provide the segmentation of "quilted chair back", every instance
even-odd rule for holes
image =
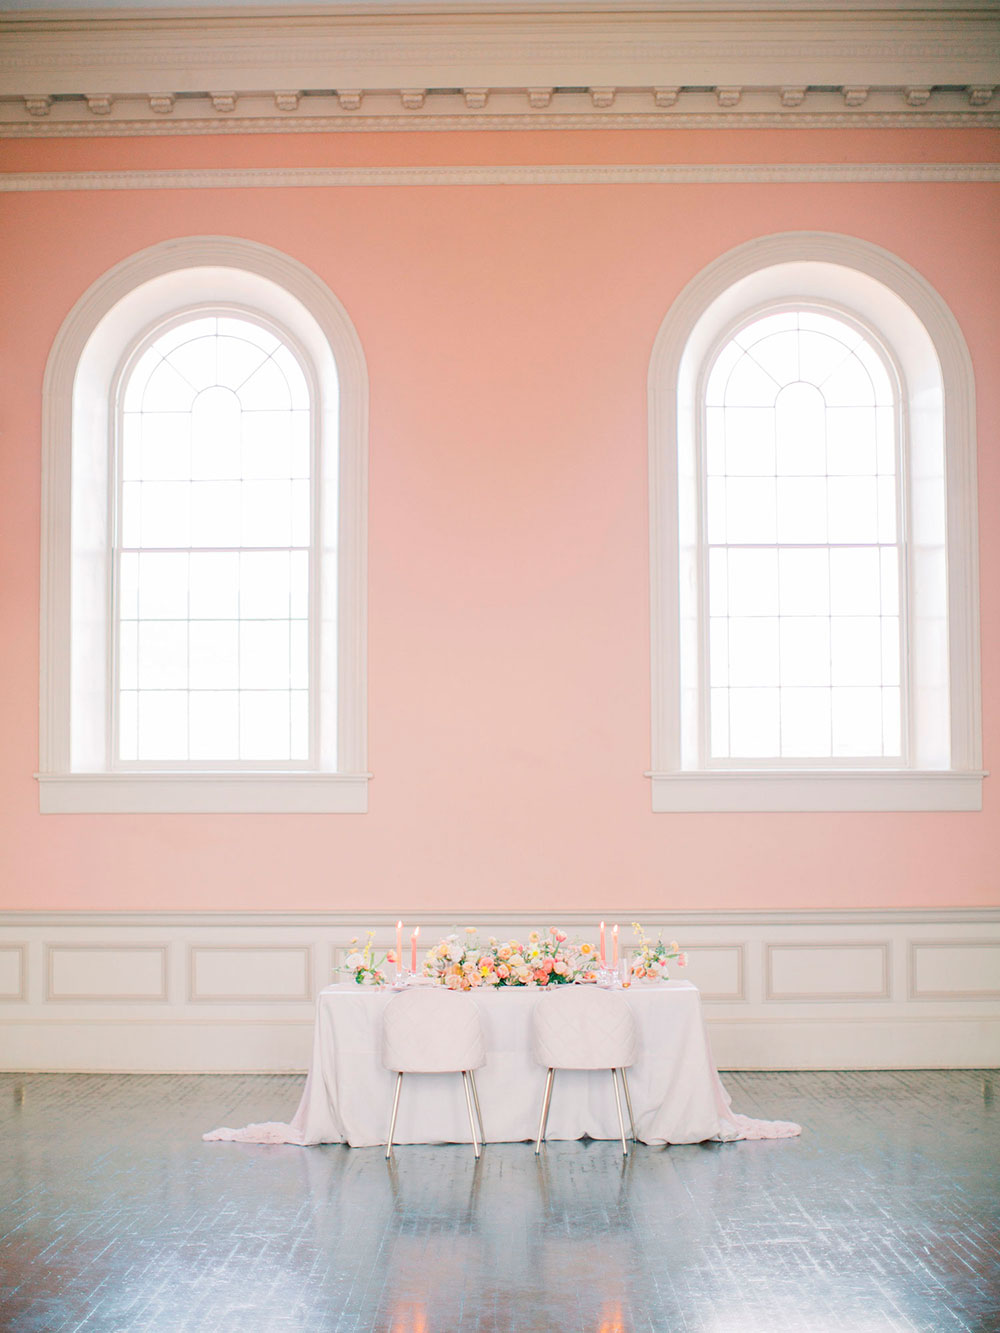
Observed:
[[[480,1068],[486,1061],[485,1041],[478,1009],[471,997],[446,991],[430,990],[411,990],[394,997],[385,1008],[383,1019],[382,1060],[385,1068],[398,1073],[424,1073],[455,1072]]]
[[[534,1054],[539,1064],[554,1069],[591,1069],[626,1068],[635,1063],[638,1052],[637,1030],[631,1009],[621,995],[592,987],[569,986],[540,997],[533,1014]]]

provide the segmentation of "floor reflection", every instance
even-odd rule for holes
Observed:
[[[812,1333],[992,1333],[1000,1328],[1000,1139],[990,1071],[950,1073],[730,1075],[740,1105],[754,1114],[798,1119],[808,1130],[795,1141],[637,1149],[624,1160],[615,1142],[549,1142],[537,1158],[531,1144],[488,1144],[479,1163],[463,1146],[402,1145],[387,1165],[382,1149],[203,1144],[204,1127],[263,1118],[298,1094],[297,1079],[197,1077],[0,1076],[0,1328],[17,1333],[281,1333]]]

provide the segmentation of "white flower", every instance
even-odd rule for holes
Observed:
[[[350,969],[357,969],[363,966],[364,961],[363,956],[360,952],[353,952],[347,956],[345,966]]]

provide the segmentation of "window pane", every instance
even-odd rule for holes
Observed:
[[[747,348],[753,360],[764,369],[780,388],[799,378],[798,357],[798,337],[794,329],[758,338]]]
[[[191,486],[185,482],[142,482],[141,487],[141,544],[146,547],[176,547],[189,545],[191,532]]]
[[[827,688],[782,688],[781,693],[781,754],[790,758],[824,758],[831,756],[831,695]]]
[[[834,543],[866,543],[878,541],[877,495],[875,478],[849,477],[831,477],[828,482],[829,508],[829,542]]]
[[[190,759],[216,762],[239,759],[239,694],[235,691],[196,691],[190,694],[189,727]]]
[[[831,678],[830,651],[830,623],[827,617],[809,617],[783,618],[780,622],[780,677],[782,686],[828,686]]]
[[[831,677],[833,685],[881,685],[882,669],[882,650],[880,620],[874,617],[834,617],[831,622]]]
[[[142,620],[168,619],[173,620],[186,619],[188,614],[188,567],[189,557],[186,553],[144,553],[139,556],[138,615]]]
[[[711,689],[710,697],[711,718],[710,722],[711,734],[710,743],[712,756],[716,758],[729,758],[729,691],[725,689]]]
[[[776,536],[775,480],[741,477],[729,479],[726,483],[726,531],[728,540],[733,543],[774,543]]]
[[[723,347],[709,373],[706,491],[708,539],[706,575],[710,621],[705,687],[711,690],[711,749],[713,757],[815,759],[854,755],[860,758],[899,751],[899,721],[885,721],[883,703],[889,691],[898,701],[900,668],[897,430],[893,383],[879,350],[833,311],[785,311],[749,322]]]
[[[206,315],[179,323],[158,335],[138,359],[122,388],[123,411],[119,460],[121,494],[116,569],[119,756],[124,760],[254,764],[308,759],[310,751],[310,568],[312,431],[308,379],[294,354],[272,332],[242,317]]]
[[[769,408],[729,408],[725,413],[726,450],[725,455],[725,469],[729,476],[774,476],[776,465],[774,412]]]
[[[240,757],[245,760],[286,760],[290,758],[290,693],[286,691],[244,691],[240,697]]]
[[[828,483],[825,478],[799,477],[782,477],[777,480],[778,512],[778,540],[783,543],[821,543],[827,540]]]
[[[830,550],[830,609],[833,615],[861,616],[878,615],[881,609],[881,582],[878,547],[850,547]]]
[[[881,702],[882,690],[875,688],[835,688],[832,692],[832,716],[833,752],[835,756],[878,757],[882,755],[882,711]]]
[[[240,625],[240,685],[242,689],[288,689],[290,684],[289,661],[289,621],[243,621]]]
[[[778,554],[779,567],[780,610],[782,615],[794,616],[827,614],[829,607],[829,570],[830,552],[825,548],[815,550],[807,549],[780,550]]]
[[[744,686],[759,685],[776,685],[779,679],[778,662],[778,618],[761,618],[750,619],[729,618],[730,631],[729,638],[730,680],[732,684]]]
[[[187,758],[187,723],[188,693],[181,690],[140,691],[138,698],[138,760],[183,760]]]
[[[174,411],[158,413],[147,412],[135,418],[141,441],[140,474],[142,480],[187,480],[191,475],[191,416],[186,413]]]
[[[240,669],[238,624],[234,621],[214,621],[202,620],[192,622],[189,631],[190,673],[190,687],[194,690],[236,690],[240,683]]]
[[[728,612],[733,616],[776,616],[779,609],[778,582],[778,553],[775,549],[729,548]]]
[[[743,355],[733,368],[726,387],[725,400],[727,407],[772,407],[780,387],[770,375],[748,355]]]
[[[233,552],[192,552],[190,559],[190,615],[192,619],[234,619],[239,615],[240,583],[240,554]]]
[[[732,689],[730,693],[730,752],[732,757],[774,758],[779,755],[779,691],[775,689]]]

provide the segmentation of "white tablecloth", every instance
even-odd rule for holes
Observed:
[[[797,1124],[756,1121],[734,1114],[714,1067],[697,989],[689,982],[674,981],[622,991],[637,1020],[641,1055],[628,1074],[638,1136],[646,1144],[682,1144],[712,1140],[787,1137],[800,1133]],[[326,988],[318,997],[312,1066],[298,1111],[290,1124],[270,1123],[213,1131],[206,1139],[299,1144],[345,1143],[357,1147],[385,1144],[395,1078],[380,1061],[382,1014],[393,993],[347,983]],[[484,1022],[488,1059],[476,1077],[487,1141],[521,1141],[535,1137],[545,1076],[532,1057],[531,1016],[534,1005],[546,1003],[547,992],[532,988],[470,991]],[[397,1143],[470,1142],[469,1128],[461,1078],[457,1075],[404,1075],[396,1136]],[[619,1132],[611,1076],[607,1071],[559,1071],[556,1076],[547,1133],[549,1139],[616,1138]]]

